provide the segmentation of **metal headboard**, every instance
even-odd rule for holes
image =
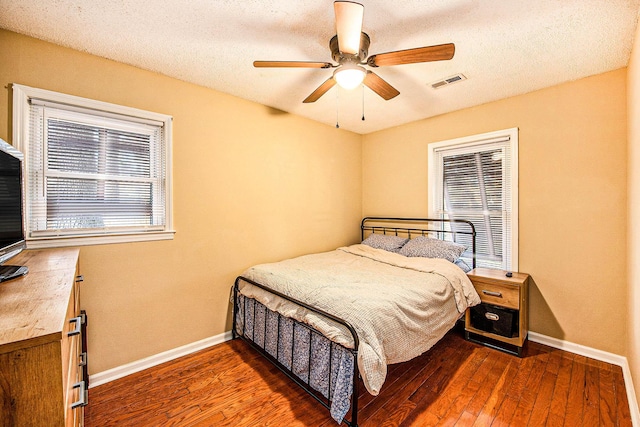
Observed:
[[[471,237],[472,264],[472,268],[476,268],[476,234],[475,227],[471,221],[459,219],[408,218],[380,217],[364,217],[361,223],[361,239],[364,240],[365,236],[365,232],[399,235],[403,235],[409,238],[418,235],[426,236],[435,234],[436,237],[442,239],[447,236],[451,236],[454,240],[456,235],[467,235]],[[463,230],[458,230],[454,225],[460,225]],[[444,224],[449,224],[449,229],[444,228]]]

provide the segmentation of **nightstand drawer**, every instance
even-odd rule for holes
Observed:
[[[509,338],[518,336],[519,330],[519,314],[518,310],[510,309],[483,303],[470,308],[470,326],[478,330],[495,334]]]
[[[519,289],[511,286],[504,286],[499,284],[483,282],[474,280],[473,284],[483,303],[502,306],[508,308],[519,309],[520,294]]]

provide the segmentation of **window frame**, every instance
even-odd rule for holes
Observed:
[[[140,228],[136,230],[118,231],[99,231],[92,233],[75,234],[71,231],[62,230],[58,233],[38,232],[38,237],[32,236],[27,226],[26,233],[27,248],[40,248],[152,241],[173,239],[175,232],[173,228],[172,179],[172,116],[85,98],[13,83],[11,86],[13,99],[13,146],[24,154],[24,180],[23,184],[25,209],[25,224],[29,224],[30,207],[33,202],[28,192],[30,176],[28,172],[32,166],[29,157],[29,137],[30,103],[33,98],[40,104],[56,106],[64,105],[65,110],[80,112],[85,114],[89,112],[99,121],[103,119],[106,123],[111,119],[129,119],[134,122],[160,124],[164,129],[162,141],[165,151],[164,203],[165,217],[165,226],[155,226],[150,229]],[[42,166],[46,168],[46,163]]]
[[[437,203],[439,190],[443,184],[442,176],[437,175],[442,172],[442,166],[437,164],[437,152],[442,150],[455,151],[486,147],[491,144],[497,144],[507,139],[510,152],[510,175],[507,177],[510,181],[511,194],[505,197],[510,197],[511,210],[510,215],[511,238],[505,242],[510,253],[507,264],[503,264],[502,268],[511,271],[518,271],[519,247],[518,249],[519,235],[518,224],[519,220],[518,209],[518,175],[518,128],[512,128],[430,143],[428,145],[428,210],[430,217],[439,218]]]

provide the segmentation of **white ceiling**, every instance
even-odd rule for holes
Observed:
[[[331,75],[332,69],[253,68],[252,60],[275,60],[330,61],[329,40],[335,33],[333,4],[331,0],[16,0],[0,0],[0,27],[197,84],[331,125],[339,119],[340,128],[363,134],[624,67],[628,64],[639,10],[640,0],[361,0],[365,7],[363,29],[371,38],[370,55],[392,51],[452,42],[457,46],[454,59],[446,61],[376,68],[375,72],[400,91],[400,95],[386,102],[368,89],[347,91],[336,86],[311,105],[301,101]],[[458,73],[465,74],[466,80],[434,90],[429,84]],[[363,98],[366,121],[361,121]]]

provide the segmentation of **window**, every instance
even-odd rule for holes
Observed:
[[[517,270],[518,257],[517,253],[518,247],[518,198],[517,194],[518,182],[518,129],[514,128],[505,130],[429,144],[429,213],[437,218],[466,219],[472,221],[476,229],[477,266]],[[470,239],[465,236],[458,235],[455,239],[471,248]]]
[[[28,247],[43,247],[171,239],[173,235],[171,216],[170,166],[171,154],[171,117],[164,115],[13,84],[14,145],[25,154],[26,232]]]

